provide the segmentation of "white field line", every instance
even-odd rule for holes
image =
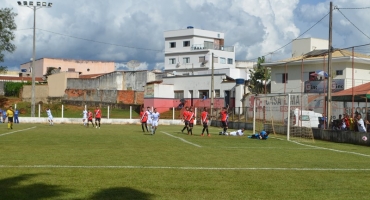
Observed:
[[[192,145],[200,148],[201,146],[197,144],[190,142],[182,138],[175,136],[172,135],[166,132],[160,131],[163,133],[171,137],[181,140],[181,141]]]
[[[0,136],[3,136],[18,132],[24,131],[36,128],[37,127],[32,127],[30,128],[24,129],[10,132],[2,134],[0,134]]]
[[[291,150],[318,150],[318,149],[310,147],[304,148],[291,148],[275,147],[216,147],[219,148],[224,148],[239,149],[280,149],[284,150],[282,149]]]
[[[159,166],[81,166],[59,165],[22,165],[18,166],[10,165],[0,165],[0,168],[70,168],[93,169],[164,169],[187,170],[264,170],[269,171],[267,170],[289,171],[370,171],[370,168],[364,169],[365,168],[360,169],[352,168],[258,168],[254,167],[248,168],[234,168],[212,167],[181,167]]]
[[[343,153],[352,154],[361,156],[370,157],[370,155],[354,152],[348,151],[346,151],[333,149],[322,147],[316,146],[305,144],[300,143],[295,141],[290,141],[290,142],[300,145],[310,147],[317,149],[327,150],[336,152]]]

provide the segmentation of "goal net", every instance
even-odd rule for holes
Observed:
[[[287,140],[298,141],[314,141],[313,131],[312,128],[318,128],[320,119],[322,115],[313,111],[309,108],[308,95],[304,94],[286,94],[282,95],[277,95],[255,96],[253,102],[254,107],[253,114],[253,129],[254,133],[258,133],[263,130],[269,131],[270,135],[281,136],[286,136]]]

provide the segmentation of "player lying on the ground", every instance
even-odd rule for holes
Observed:
[[[220,135],[235,136],[243,136],[244,134],[244,129],[238,129],[240,130],[230,132],[226,132],[226,133],[221,132],[219,133]]]
[[[259,133],[256,133],[252,135],[248,136],[248,138],[256,139],[260,139],[264,140],[268,139],[268,135],[271,133],[268,131],[263,130]]]

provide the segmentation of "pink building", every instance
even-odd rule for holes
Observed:
[[[55,68],[59,72],[79,72],[79,74],[84,75],[94,74],[109,73],[115,71],[115,63],[113,62],[103,61],[81,60],[68,59],[48,58],[41,58],[36,60],[35,61],[35,65],[34,69],[35,71],[35,77],[43,77],[47,72],[48,68]],[[32,63],[31,61],[20,65],[20,70],[23,74],[23,76],[31,76],[30,68]]]

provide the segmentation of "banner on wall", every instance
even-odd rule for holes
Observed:
[[[305,87],[304,92],[307,93],[323,93],[327,91],[327,80],[323,80],[319,81],[305,81]],[[344,90],[344,79],[333,79],[332,81],[331,88],[333,93],[336,92]]]
[[[145,97],[154,97],[154,84],[149,84],[145,86],[144,98]]]

